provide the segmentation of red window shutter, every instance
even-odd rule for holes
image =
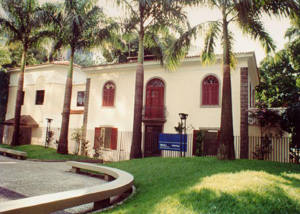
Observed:
[[[103,102],[102,106],[108,106],[108,102],[109,92],[107,89],[104,89],[103,92]]]
[[[112,128],[111,136],[111,140],[110,149],[115,150],[117,149],[117,141],[118,129],[116,128]]]
[[[105,88],[104,86],[103,91],[103,97],[102,106],[114,106],[114,99],[115,89],[113,88]]]
[[[218,105],[219,103],[219,83],[216,77],[212,76],[209,76],[205,78],[202,83],[202,105]]]
[[[108,95],[108,106],[114,106],[114,96],[115,90],[114,89],[110,89]]]
[[[214,84],[211,88],[212,88],[211,91],[212,91],[211,96],[212,96],[211,99],[211,103],[209,104],[214,105],[218,105],[218,98],[219,92],[219,88],[218,84]]]
[[[100,148],[100,140],[101,128],[95,128],[94,143],[94,147],[95,149]]]
[[[203,85],[202,90],[202,105],[209,105],[209,86],[207,85]]]

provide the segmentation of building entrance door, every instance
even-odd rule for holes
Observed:
[[[144,156],[147,157],[152,157],[159,156],[161,155],[161,151],[158,148],[159,134],[162,133],[162,125],[146,125],[145,128],[145,139],[144,152]]]
[[[146,115],[144,115],[148,118],[161,118],[163,117],[164,109],[164,84],[162,80],[158,79],[153,79],[147,84],[146,97]]]

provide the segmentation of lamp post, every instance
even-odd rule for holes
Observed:
[[[45,147],[46,149],[49,145],[49,134],[51,123],[51,121],[54,119],[46,118],[47,124],[46,134]]]
[[[188,116],[188,114],[183,113],[179,113],[179,116],[181,120],[181,127],[180,132],[181,136],[180,151],[180,157],[182,157],[182,145],[183,141],[182,143],[183,140],[182,135],[183,130],[185,135],[184,136],[186,135],[186,120]],[[185,156],[185,150],[184,152],[184,158]],[[183,123],[184,121],[184,125]]]

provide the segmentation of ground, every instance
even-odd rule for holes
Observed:
[[[148,158],[108,164],[110,166],[119,168],[134,175],[137,192],[133,199],[114,210],[109,211],[109,213],[120,213],[124,214],[141,213],[182,213],[186,214],[209,213],[292,213],[290,214],[300,213],[300,169],[299,165],[293,164],[286,164],[271,162],[250,160],[220,161],[213,157],[200,157],[196,158]]]
[[[141,213],[145,214],[150,213],[182,213],[186,214],[211,213],[283,213],[300,213],[300,168],[298,164],[291,164],[251,160],[220,161],[213,157],[196,157],[192,158],[149,158],[104,164],[129,172],[134,176],[137,193],[133,197],[117,208],[106,212],[109,213],[120,213],[124,214]],[[70,169],[61,168],[63,163],[46,163],[27,161],[22,161],[6,158],[6,160],[0,159],[0,186],[21,194],[31,195],[21,189],[28,186],[30,191],[37,191],[33,194],[45,194],[43,187],[52,191],[62,191],[61,185],[76,182],[76,177],[62,177],[74,175],[66,171]],[[91,184],[85,175],[82,182]],[[79,184],[74,184],[72,188],[82,187],[79,180]],[[53,173],[46,172],[45,168],[53,171]],[[49,185],[53,185],[58,188],[52,189]],[[54,175],[54,170],[61,174]]]

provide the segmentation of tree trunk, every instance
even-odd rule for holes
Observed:
[[[21,111],[23,95],[24,74],[25,70],[26,60],[26,56],[27,48],[24,48],[22,55],[21,62],[21,72],[19,77],[18,86],[17,92],[15,109],[14,124],[13,138],[12,139],[11,145],[14,146],[20,145],[20,123]]]
[[[223,23],[223,78],[222,101],[221,118],[220,141],[218,152],[218,158],[226,160],[235,160],[234,145],[233,128],[232,107],[231,84],[230,58],[229,49],[229,40],[228,23],[224,14]]]
[[[86,137],[87,130],[88,116],[89,104],[90,86],[91,79],[87,77],[86,84],[84,107],[84,113],[83,122],[82,133],[81,146],[80,153],[82,156],[86,156],[87,151],[85,149]]]
[[[61,154],[68,154],[68,138],[69,124],[70,110],[72,91],[72,83],[73,69],[73,65],[74,51],[72,51],[70,58],[69,64],[69,68],[66,82],[65,93],[63,109],[62,116],[61,132],[60,133],[59,142],[57,152]]]
[[[139,39],[139,47],[138,60],[138,64],[136,74],[135,96],[134,114],[133,129],[133,135],[130,156],[131,159],[136,158],[142,158],[141,141],[142,143],[142,116],[143,100],[143,96],[144,74],[144,68],[143,64],[144,60],[144,34],[140,32]]]

